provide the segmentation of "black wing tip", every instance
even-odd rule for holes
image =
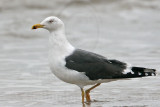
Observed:
[[[149,74],[147,75],[149,76],[156,76],[157,74],[156,69],[153,69],[145,68],[144,72]]]
[[[127,74],[123,74],[118,76],[114,76],[113,78],[136,78],[143,77],[152,76],[156,76],[157,74],[156,69],[152,69],[140,67],[133,67],[131,68],[132,72],[128,72]]]
[[[156,76],[157,74],[156,69],[145,68],[141,67],[132,67],[132,71],[136,73],[136,74],[141,73],[141,76],[144,76],[142,77],[147,76]]]

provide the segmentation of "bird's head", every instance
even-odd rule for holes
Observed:
[[[58,18],[54,16],[49,16],[51,17],[48,17],[41,22],[40,24],[36,24],[32,26],[32,29],[42,28],[46,29],[51,32],[65,28],[64,27],[64,23]]]

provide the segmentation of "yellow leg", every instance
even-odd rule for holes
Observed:
[[[83,88],[81,88],[82,95],[81,93],[82,97],[82,103],[84,103],[84,96],[85,94]]]
[[[90,96],[90,94],[89,94],[91,90],[95,88],[101,84],[102,83],[99,83],[90,88],[85,91],[86,97],[87,102],[90,102],[91,101]]]

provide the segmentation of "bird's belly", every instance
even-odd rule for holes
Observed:
[[[73,70],[71,70],[65,67],[65,65],[63,65],[60,63],[58,64],[57,62],[56,64],[52,65],[54,64],[50,64],[50,67],[53,74],[61,80],[68,83],[79,85],[83,85],[84,87],[85,83],[85,82],[89,81],[89,78],[83,73]]]

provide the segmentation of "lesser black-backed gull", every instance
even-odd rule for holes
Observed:
[[[50,48],[49,51],[49,62],[51,70],[55,75],[56,76],[63,81],[68,83],[75,84],[80,87],[82,94],[82,103],[84,103],[84,99],[86,96],[86,101],[89,102],[91,101],[90,96],[89,94],[91,90],[98,86],[102,83],[116,80],[120,79],[129,78],[141,77],[148,76],[156,75],[156,70],[154,69],[150,69],[142,67],[135,67],[127,64],[127,63],[116,60],[107,59],[106,57],[90,52],[84,50],[78,49],[77,49],[70,44],[66,38],[65,33],[65,27],[63,22],[58,18],[54,16],[52,16],[43,20],[40,24],[36,24],[32,26],[32,29],[42,28],[46,29],[50,32],[49,39]],[[94,85],[94,86],[85,91],[84,91],[83,87],[87,85]]]

